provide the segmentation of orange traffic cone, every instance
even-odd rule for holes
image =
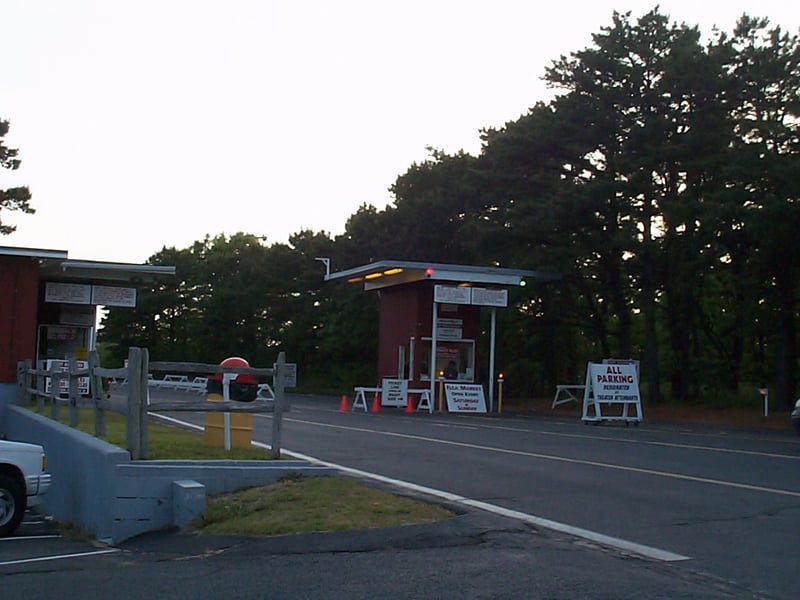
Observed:
[[[413,401],[410,395],[407,398],[407,402],[405,410],[406,413],[413,413],[414,411]]]
[[[348,410],[348,403],[347,396],[343,394],[341,398],[340,411],[345,412]]]
[[[372,406],[372,412],[375,413],[379,412],[380,408],[380,406],[379,397],[377,393],[374,396]]]

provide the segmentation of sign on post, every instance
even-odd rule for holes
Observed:
[[[47,359],[45,363],[45,369],[48,371],[58,371],[69,372],[69,361],[65,360],[51,359]],[[84,396],[89,395],[90,383],[90,378],[86,376],[77,377],[78,381],[78,393]],[[59,395],[67,395],[69,392],[69,380],[65,378],[59,380]],[[45,392],[50,395],[52,383],[52,377],[45,377]],[[84,361],[76,361],[77,368],[81,370],[88,368],[88,362]]]

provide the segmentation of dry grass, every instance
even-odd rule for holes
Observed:
[[[205,512],[191,529],[204,533],[267,536],[306,532],[327,532],[428,523],[450,518],[454,514],[440,506],[376,489],[348,478],[332,477],[293,477],[274,484],[250,488],[209,498]]]

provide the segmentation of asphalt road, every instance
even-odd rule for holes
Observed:
[[[4,598],[51,598],[55,589],[83,598],[138,598],[154,595],[170,598],[796,598],[796,569],[800,556],[800,440],[787,432],[733,430],[716,427],[659,425],[645,421],[637,427],[620,424],[584,425],[578,419],[538,415],[468,416],[427,414],[340,412],[338,398],[292,396],[292,410],[284,416],[282,445],[286,452],[330,463],[355,476],[379,475],[383,484],[448,504],[464,514],[440,525],[335,534],[313,534],[260,540],[165,533],[144,536],[108,550],[83,543],[90,550],[111,552],[78,556],[80,548],[68,547],[75,554],[57,560],[12,562],[28,543],[27,557],[71,541],[26,539],[0,543],[0,568]],[[254,439],[270,443],[271,416],[255,416]],[[202,424],[202,415],[179,414],[174,417]]]

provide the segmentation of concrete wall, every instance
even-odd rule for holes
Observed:
[[[20,407],[0,402],[0,434],[10,439],[41,444],[47,453],[48,469],[54,480],[42,503],[42,511],[60,521],[76,524],[91,532],[96,539],[113,544],[149,531],[185,525],[204,511],[206,494],[217,494],[241,488],[274,482],[292,473],[311,475],[333,475],[335,470],[311,465],[304,461],[131,461],[127,451]]]

